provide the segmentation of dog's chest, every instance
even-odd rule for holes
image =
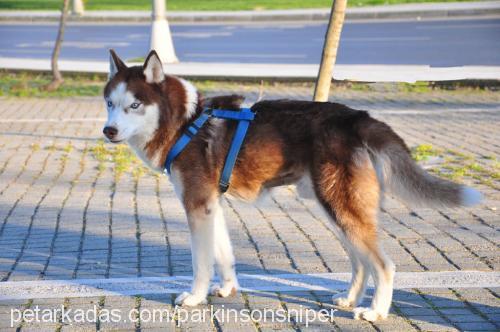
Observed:
[[[162,163],[160,160],[160,154],[159,152],[155,152],[152,158],[148,158],[145,151],[141,146],[146,145],[141,142],[129,141],[129,145],[140,160],[141,159],[144,163],[144,164],[153,170],[158,172],[162,172]]]

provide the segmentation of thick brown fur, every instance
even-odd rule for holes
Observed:
[[[393,265],[380,250],[377,239],[377,214],[384,189],[391,189],[407,198],[415,197],[419,200],[428,203],[435,201],[442,205],[455,206],[463,203],[463,186],[428,175],[414,163],[404,142],[388,125],[373,118],[365,111],[355,110],[341,104],[291,100],[260,101],[251,107],[256,116],[249,128],[232,174],[228,194],[247,201],[255,200],[263,191],[276,186],[294,183],[305,176],[310,176],[315,196],[341,232],[353,264],[353,271],[358,270],[360,282],[353,281],[350,293],[338,303],[356,306],[366,283],[367,273],[372,274],[378,287],[371,309],[362,308],[357,313],[362,318],[373,320],[386,317],[388,310],[387,299],[392,296]],[[107,98],[120,82],[126,82],[128,90],[145,105],[155,104],[159,107],[158,128],[143,150],[149,158],[160,153],[159,164],[154,166],[160,169],[170,149],[186,128],[200,113],[204,107],[234,109],[240,108],[243,98],[237,95],[213,97],[205,100],[198,94],[196,111],[189,117],[186,107],[189,95],[180,79],[166,75],[160,83],[146,83],[142,67],[127,68],[112,54],[119,70],[105,87],[104,94]],[[236,126],[235,121],[210,119],[174,162],[173,169],[182,185],[181,197],[193,232],[204,225],[193,221],[213,214],[213,201],[220,196],[218,182]]]

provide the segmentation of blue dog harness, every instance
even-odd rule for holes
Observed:
[[[239,152],[247,132],[250,123],[254,118],[255,114],[248,108],[242,108],[238,111],[216,109],[205,109],[199,117],[189,126],[176,143],[172,147],[167,156],[164,166],[165,171],[169,174],[171,174],[171,166],[176,157],[181,153],[192,139],[199,131],[210,117],[239,121],[229,149],[219,182],[219,188],[222,193],[226,192],[230,183],[230,177],[236,161]]]

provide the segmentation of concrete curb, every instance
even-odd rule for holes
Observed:
[[[474,66],[452,67],[433,67],[422,65],[337,65],[333,76],[334,80],[343,80],[365,82],[400,82],[413,83],[419,81],[455,81],[459,80],[496,81],[500,80],[500,66]],[[311,81],[316,79],[319,65],[303,64],[290,65],[286,64],[252,64],[230,63],[205,63],[183,62],[165,65],[165,72],[188,78],[213,79],[232,79],[257,80],[261,79],[280,80],[290,80]],[[107,74],[109,70],[109,62],[60,60],[59,65],[60,70],[64,72],[93,73]],[[0,58],[0,68],[9,70],[50,71],[50,60],[32,59]]]
[[[442,18],[474,16],[493,16],[500,15],[500,1],[481,1],[477,2],[439,3],[404,4],[396,5],[349,8],[346,13],[346,19],[351,20],[374,19]],[[299,9],[293,10],[240,11],[204,11],[182,12],[168,12],[167,16],[170,22],[207,22],[246,22],[301,21],[323,21],[328,19],[331,9]],[[151,22],[151,12],[147,11],[88,11],[82,16],[71,15],[68,21],[75,22]],[[0,21],[17,22],[46,22],[57,21],[59,17],[59,11],[0,11]]]

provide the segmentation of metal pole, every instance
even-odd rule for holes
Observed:
[[[165,14],[166,8],[165,0],[152,0],[153,9],[152,14],[152,27],[150,49],[156,51],[163,63],[171,63],[178,62],[175,52],[171,35],[167,19]]]
[[[337,52],[347,4],[347,0],[334,0],[332,7],[329,23],[325,39],[323,50],[321,63],[315,88],[314,95],[314,101],[318,101],[323,102],[328,100],[329,91],[332,79],[334,65],[336,60]]]
[[[84,14],[84,8],[83,1],[81,0],[72,0],[72,14],[81,16],[82,15]]]

